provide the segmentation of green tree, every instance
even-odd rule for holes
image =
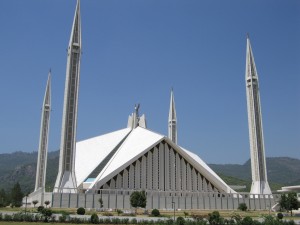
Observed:
[[[136,212],[138,207],[144,208],[146,207],[147,199],[145,191],[144,190],[142,191],[134,191],[130,196],[130,202],[131,206],[135,208]]]
[[[11,191],[11,206],[14,207],[18,207],[22,206],[22,199],[24,195],[21,190],[20,184],[17,182],[13,187]]]
[[[300,205],[297,198],[297,194],[294,192],[290,192],[286,194],[282,194],[280,199],[279,204],[281,208],[282,209],[286,209],[284,210],[290,211],[292,217],[292,210],[294,209],[298,209],[300,206]]]
[[[46,205],[46,209],[50,203],[50,202],[51,201],[47,200],[43,203]]]
[[[4,189],[1,189],[0,192],[0,207],[6,207],[9,203],[8,195],[6,194]]]
[[[101,197],[98,199],[98,200],[100,208],[103,208],[103,201]]]
[[[33,200],[32,203],[34,206],[35,209],[35,206],[38,202],[38,200]]]

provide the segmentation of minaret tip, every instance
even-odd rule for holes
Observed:
[[[170,105],[169,112],[168,129],[168,136],[176,145],[177,143],[177,120],[175,106],[174,95],[173,91],[173,87],[172,86],[171,92]]]

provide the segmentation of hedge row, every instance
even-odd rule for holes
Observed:
[[[172,219],[155,221],[151,220],[145,220],[139,221],[135,218],[131,219],[125,218],[103,218],[99,217],[96,213],[92,214],[90,218],[86,220],[82,218],[70,217],[68,215],[64,215],[60,216],[58,221],[56,221],[54,215],[47,215],[39,213],[35,214],[21,212],[10,215],[4,214],[3,216],[0,212],[0,221],[14,221],[21,222],[25,221],[30,222],[36,222],[41,221],[48,222],[66,222],[76,224],[90,223],[93,224],[138,224],[145,225],[149,224],[162,225],[170,225],[174,224]],[[229,219],[222,218],[217,211],[208,215],[208,219],[199,218],[189,219],[187,220],[182,217],[178,217],[176,220],[176,225],[234,225],[295,225],[294,220],[286,221],[270,216],[263,217],[265,221],[261,222],[254,220],[250,217],[246,217],[242,218],[239,215]]]

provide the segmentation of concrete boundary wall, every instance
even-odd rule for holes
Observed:
[[[155,208],[160,209],[172,209],[172,206],[175,202],[175,208],[184,210],[185,209],[216,210],[233,210],[237,209],[240,203],[245,203],[250,210],[269,210],[280,200],[280,195],[276,194],[270,195],[255,195],[247,193],[229,194],[194,192],[190,192],[146,191],[147,197],[147,204],[146,209],[151,209]],[[59,208],[76,208],[80,207],[89,208],[100,208],[99,199],[102,198],[103,202],[103,209],[130,209],[130,195],[135,190],[120,190],[112,189],[110,190],[100,190],[100,194],[94,194],[90,193],[86,194],[80,193],[52,193],[51,202],[52,207]]]

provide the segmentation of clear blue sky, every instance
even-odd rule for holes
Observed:
[[[81,0],[81,6],[83,54],[81,64],[81,74],[79,98],[77,139],[81,140],[103,134],[126,127],[128,115],[133,111],[135,102],[141,104],[140,112],[146,114],[149,129],[166,135],[170,95],[170,88],[174,88],[178,122],[178,139],[180,145],[196,153],[207,163],[243,163],[250,158],[245,83],[246,32],[249,32],[254,55],[259,76],[266,152],[267,157],[286,156],[300,158],[300,0],[241,1],[159,0]],[[75,7],[75,0],[62,1],[58,0],[0,0],[0,7],[0,104],[0,153],[19,151],[33,152],[38,149],[41,109],[48,71],[51,66],[52,72],[52,107],[49,150],[54,151],[59,149],[66,64],[66,49],[68,44]]]

